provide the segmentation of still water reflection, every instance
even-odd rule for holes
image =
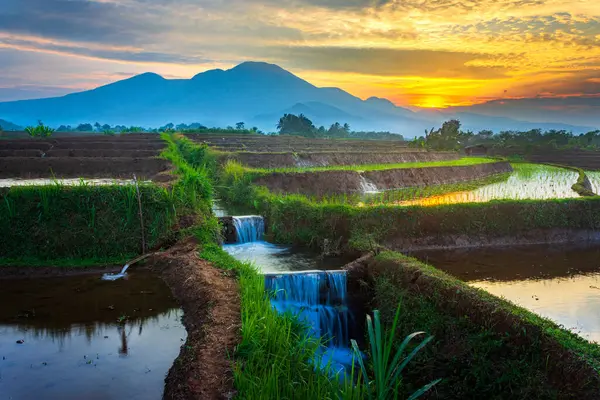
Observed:
[[[600,341],[600,248],[597,244],[584,246],[568,245],[539,245],[518,247],[423,251],[410,254],[467,282],[472,286],[484,289],[495,295],[502,296],[509,300],[556,322],[590,340]]]

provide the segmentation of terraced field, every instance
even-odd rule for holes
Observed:
[[[46,139],[10,139],[0,140],[0,180],[10,179],[15,180],[46,178],[77,178],[132,179],[134,174],[140,180],[167,181],[171,178],[168,172],[170,168],[168,161],[158,158],[159,153],[165,148],[165,143],[157,134],[129,134],[113,136],[89,136]]]

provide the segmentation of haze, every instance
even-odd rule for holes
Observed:
[[[519,119],[524,121],[562,123],[590,127],[598,127],[600,49],[598,45],[600,4],[593,0],[566,1],[550,0],[483,0],[479,1],[429,0],[265,0],[202,1],[182,0],[0,0],[0,101],[50,97],[90,89],[146,71],[155,72],[167,78],[189,78],[200,72],[216,68],[227,69],[248,60],[274,63],[319,87],[338,87],[363,99],[373,96],[387,98],[395,104],[414,109],[455,107],[444,112],[465,112]]]

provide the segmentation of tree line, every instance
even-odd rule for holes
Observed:
[[[459,120],[454,119],[443,123],[442,127],[436,130],[425,131],[425,135],[414,139],[410,142],[408,146],[426,148],[434,150],[459,150],[469,146],[478,145],[483,145],[487,147],[506,148],[516,148],[526,150],[537,148],[544,148],[561,149],[578,148],[592,150],[600,149],[600,129],[577,135],[565,130],[549,130],[533,129],[526,131],[502,131],[497,134],[490,130],[483,130],[476,133],[469,130],[463,131]]]
[[[291,114],[285,114],[280,119],[276,126],[277,130],[280,135],[295,135],[313,138],[352,138],[390,140],[404,140],[402,135],[389,132],[365,131],[352,131],[348,123],[342,124],[338,122],[333,123],[328,129],[323,126],[317,128],[309,118],[302,114],[297,115]]]

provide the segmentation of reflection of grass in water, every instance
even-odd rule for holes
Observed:
[[[118,326],[137,326],[140,332],[146,324],[151,323],[156,324],[162,320],[169,319],[170,321],[174,317],[182,315],[182,310],[175,308],[151,316],[128,317],[125,321],[119,322],[117,319],[118,315],[115,316],[115,321],[111,323],[97,322],[71,324],[71,325],[58,328],[45,325],[40,326],[32,323],[1,324],[5,326],[16,325],[15,328],[21,332],[26,333],[34,339],[41,340],[50,340],[58,343],[61,348],[63,347],[65,342],[75,336],[85,336],[89,344],[94,338],[102,336],[108,331]]]

